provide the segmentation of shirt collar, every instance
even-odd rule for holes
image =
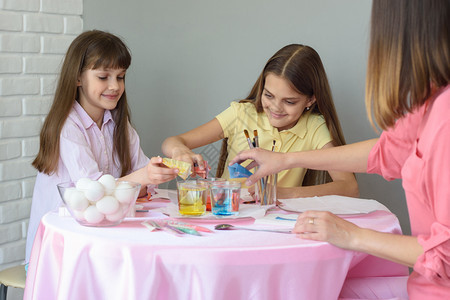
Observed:
[[[79,103],[78,101],[74,101],[73,109],[74,109],[79,116],[82,124],[85,129],[87,129],[91,127],[96,124]],[[104,125],[109,122],[109,121],[114,122],[111,111],[106,109],[104,115],[103,120],[103,124],[101,125]]]
[[[282,131],[282,133],[288,132],[297,136],[302,139],[306,136],[307,132],[307,124],[309,117],[312,113],[309,111],[303,113],[297,123],[292,128]],[[267,116],[265,112],[262,112],[257,114],[257,121],[258,127],[265,131],[267,131],[271,132],[273,136],[278,136],[279,134],[278,130],[271,125]]]

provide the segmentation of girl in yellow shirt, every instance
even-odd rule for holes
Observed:
[[[207,123],[185,133],[167,138],[163,143],[162,150],[165,155],[171,158],[197,164],[200,168],[204,165],[202,156],[193,152],[193,149],[224,139],[222,155],[218,168],[218,177],[229,178],[227,167],[229,159],[249,147],[244,132],[245,128],[253,135],[254,130],[258,131],[259,147],[270,150],[275,142],[274,152],[294,152],[333,147],[345,144],[345,142],[334,105],[327,77],[319,55],[312,47],[296,44],[292,44],[282,48],[270,58],[246,99],[231,103],[230,107]],[[308,197],[334,194],[355,197],[359,195],[358,186],[354,175],[348,172],[316,171],[297,168],[280,172],[278,176],[277,192],[278,198]]]

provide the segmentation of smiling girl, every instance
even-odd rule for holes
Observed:
[[[180,135],[167,138],[161,147],[164,154],[172,158],[203,166],[203,157],[191,150],[217,141],[225,137],[221,158],[218,168],[218,177],[229,178],[229,173],[225,167],[230,159],[242,150],[249,149],[244,130],[251,132],[257,129],[260,148],[271,150],[274,140],[276,152],[292,152],[334,147],[345,144],[344,138],[334,106],[326,74],[318,53],[312,47],[296,44],[292,44],[282,48],[270,58],[246,99],[236,102],[232,102],[229,108],[207,123]],[[280,172],[278,176],[278,198],[286,198],[330,195],[359,196],[356,179],[352,173],[331,171],[327,172],[308,171],[302,167]]]
[[[150,160],[142,151],[137,133],[130,123],[130,116],[125,89],[125,74],[131,62],[131,56],[127,47],[119,38],[109,33],[94,30],[81,33],[71,44],[65,57],[52,106],[45,120],[40,136],[40,148],[37,156],[32,164],[39,172],[36,178],[26,245],[26,261],[28,262],[34,237],[40,221],[43,215],[61,205],[61,200],[57,190],[57,184],[64,182],[75,182],[81,178],[99,179],[103,174],[109,174],[120,180],[139,182],[143,187],[141,195],[147,192],[146,186],[169,181],[176,177],[176,171],[165,167],[160,157],[154,157]]]

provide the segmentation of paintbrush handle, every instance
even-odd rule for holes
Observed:
[[[247,138],[247,141],[250,149],[253,149],[254,147],[252,142],[250,138]]]

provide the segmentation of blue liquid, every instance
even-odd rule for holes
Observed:
[[[222,188],[214,189],[214,187],[211,191],[211,209],[213,214],[216,215],[228,216],[231,215],[238,215],[239,213],[240,189]]]

